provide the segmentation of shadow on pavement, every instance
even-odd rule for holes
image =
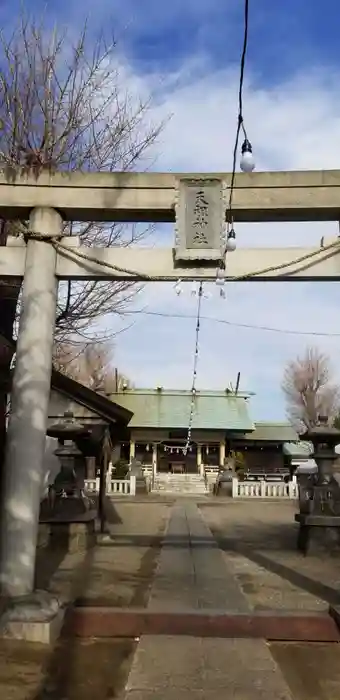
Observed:
[[[126,664],[130,663],[134,647],[134,640],[85,640],[81,640],[75,637],[68,636],[64,627],[60,637],[50,655],[41,685],[31,700],[59,700],[63,698],[72,699],[80,696],[84,700],[91,699],[100,692],[100,697],[116,697],[116,691],[122,682]],[[77,570],[73,572],[73,585],[70,596],[71,602],[80,595],[85,598],[94,559],[95,546],[87,551],[83,560]],[[122,522],[113,505],[109,503],[107,516],[110,524]],[[48,588],[47,576],[52,575],[57,563],[57,557],[44,578]],[[59,564],[62,559],[62,551],[59,555]]]
[[[233,552],[239,554],[272,573],[286,580],[293,585],[304,590],[312,595],[325,601],[331,605],[340,605],[340,593],[333,588],[311,578],[302,573],[298,572],[284,564],[277,562],[266,556],[263,550],[263,539],[262,542],[261,552],[257,551],[254,545],[237,541],[233,538],[228,538],[224,537],[219,533],[215,531],[214,535],[221,550],[228,552]],[[268,549],[273,551],[274,549],[284,551],[278,540],[275,548],[271,545]],[[285,551],[292,551],[296,552],[296,546],[294,540],[294,547],[287,547],[287,540],[286,542]]]

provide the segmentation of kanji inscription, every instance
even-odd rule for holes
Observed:
[[[199,189],[196,194],[193,215],[194,213],[193,226],[193,240],[196,245],[201,245],[205,246],[209,245],[207,226],[209,222],[209,203],[203,189]]]
[[[176,209],[176,247],[175,252],[177,260],[212,260],[219,259],[221,252],[221,243],[224,231],[225,221],[225,210],[223,202],[223,183],[217,179],[199,179],[181,178],[178,183],[178,197]]]

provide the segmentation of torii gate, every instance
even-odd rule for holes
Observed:
[[[0,583],[9,596],[29,595],[33,588],[41,480],[49,400],[53,342],[58,280],[92,280],[125,279],[170,281],[183,280],[215,280],[217,267],[226,243],[223,238],[227,211],[226,200],[231,174],[91,173],[24,175],[3,172],[0,176],[0,218],[28,221],[30,234],[26,243],[13,238],[0,252],[0,277],[23,277],[22,311],[17,344],[17,356],[12,389],[12,412],[9,424],[5,470],[4,519],[1,535],[2,563]],[[237,222],[340,220],[340,171],[317,171],[313,172],[267,172],[236,175],[233,201],[233,219]],[[227,256],[226,280],[244,279],[267,280],[338,280],[340,276],[340,242],[337,238],[331,248],[308,248],[240,249]],[[162,249],[128,248],[83,248],[76,237],[60,240],[64,220],[73,221],[176,222],[175,248]],[[197,223],[197,194],[204,194],[206,210]],[[307,261],[296,270],[296,258]],[[272,268],[282,267],[280,276]]]

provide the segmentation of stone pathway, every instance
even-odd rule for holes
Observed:
[[[148,636],[141,638],[136,651],[125,691],[124,700],[149,700],[158,696],[165,700],[204,700],[220,700],[222,695],[237,700],[292,700],[292,696],[279,667],[274,660],[266,643],[262,640]],[[197,506],[191,502],[173,505],[148,606],[151,611],[193,611],[201,609],[223,609],[229,612],[247,613],[250,609],[249,603],[228,568],[222,553],[219,549]]]

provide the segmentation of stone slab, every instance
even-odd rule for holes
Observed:
[[[178,638],[192,636],[229,639],[234,638],[253,638],[277,641],[340,642],[340,632],[331,616],[324,614],[311,614],[294,611],[279,614],[275,611],[262,611],[250,614],[237,614],[223,610],[194,610],[190,608],[179,611],[174,600],[174,610],[160,611],[142,609],[128,609],[93,607],[76,608],[68,612],[65,623],[65,631],[70,635],[81,637],[112,638],[133,638],[145,635],[160,636],[178,636]]]
[[[127,684],[124,700],[146,700],[157,697],[167,700],[183,699],[188,697],[198,700],[218,700],[222,697],[229,697],[237,700],[292,700],[292,696],[279,668],[271,655],[267,646],[263,641],[245,640],[224,640],[193,638],[180,639],[169,636],[162,639],[152,637],[144,638],[140,641],[136,652]]]
[[[0,627],[0,637],[8,639],[12,639],[38,643],[45,644],[53,644],[59,636],[63,625],[65,612],[64,609],[60,609],[56,615],[52,619],[44,621],[34,621],[14,620],[8,621],[2,629]]]

